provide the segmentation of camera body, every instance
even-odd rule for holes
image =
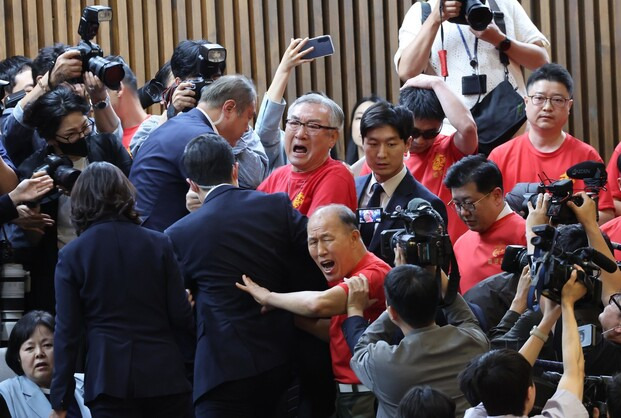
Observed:
[[[211,43],[200,45],[200,50],[197,62],[197,72],[198,76],[192,79],[184,80],[192,84],[188,89],[194,91],[194,98],[199,102],[203,88],[213,83],[215,77],[223,74],[226,67],[226,49],[219,44]],[[190,107],[183,110],[185,113],[193,108]],[[170,98],[172,100],[172,90]]]
[[[527,252],[527,247],[523,246],[515,245],[508,245],[506,247],[501,266],[501,268],[503,271],[515,274],[520,274],[526,265],[530,263],[531,256]]]
[[[536,247],[531,268],[531,274],[533,278],[533,284],[539,293],[557,303],[561,303],[561,295],[563,287],[570,277],[574,269],[574,265],[581,267],[583,271],[578,270],[578,280],[582,282],[587,290],[586,295],[575,305],[590,306],[597,306],[601,300],[601,283],[598,279],[602,269],[597,264],[602,264],[606,269],[605,264],[598,260],[598,255],[603,256],[590,248],[580,248],[572,252],[566,252],[557,246],[558,231],[550,225],[537,225],[531,229],[536,236],[532,238],[531,243]]]
[[[112,17],[112,10],[110,7],[97,5],[99,6],[88,6],[83,9],[78,30],[81,39],[77,46],[70,48],[79,50],[82,62],[82,72],[90,71],[95,75],[110,89],[118,90],[125,75],[123,64],[117,62],[113,62],[103,58],[103,51],[99,45],[90,41],[97,35],[100,22],[105,21],[110,21]],[[83,82],[83,78],[73,80],[73,82]]]
[[[45,171],[54,181],[55,186],[60,187],[70,193],[77,179],[81,173],[81,171],[74,168],[71,160],[65,155],[60,156],[55,154],[50,154],[45,157],[44,164],[36,168],[33,172]]]
[[[573,211],[566,205],[570,201],[574,202],[577,206],[581,206],[583,202],[582,196],[573,196],[573,183],[571,179],[564,179],[555,181],[547,185],[541,183],[538,185],[536,193],[525,193],[522,208],[526,214],[528,210],[527,202],[530,202],[535,208],[538,194],[543,193],[547,193],[551,194],[551,198],[549,204],[546,214],[554,224],[569,224],[578,223],[577,219]]]
[[[403,221],[405,227],[401,229],[392,229],[381,231],[381,256],[387,259],[391,259],[397,245],[404,250],[407,263],[422,266],[443,266],[448,262],[452,253],[452,247],[449,237],[445,232],[442,218],[427,201],[414,207],[409,203],[408,209],[397,211],[389,215],[389,218]]]
[[[484,30],[491,22],[493,18],[493,14],[491,10],[479,0],[459,0],[461,3],[461,8],[460,15],[454,18],[449,19],[449,22],[459,24],[469,25],[475,30],[480,31]]]

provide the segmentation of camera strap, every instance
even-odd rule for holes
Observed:
[[[474,45],[472,54],[468,46],[462,30],[460,25],[456,24],[457,28],[469,59],[469,63],[472,68],[474,75],[478,73],[478,56],[477,58],[478,50],[478,44],[479,38],[475,37]]]
[[[506,25],[504,19],[504,13],[499,9],[498,5],[495,0],[489,0],[490,8],[493,14],[493,19],[495,23],[498,27],[501,32],[506,36]],[[505,80],[508,80],[508,72],[509,58],[505,52],[499,50],[499,59],[501,63],[504,67],[505,75]]]

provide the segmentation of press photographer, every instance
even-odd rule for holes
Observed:
[[[581,329],[582,344],[585,352],[585,369],[587,375],[611,375],[621,370],[621,349],[617,344],[621,342],[621,297],[618,293],[621,289],[621,272],[615,268],[613,273],[602,268],[597,278],[595,269],[583,280],[596,290],[589,298],[581,300],[576,313]],[[566,255],[586,246],[606,257],[597,259],[596,263],[611,270],[612,254],[596,222],[596,204],[586,193],[582,192],[577,195],[583,199],[583,203],[580,207],[570,201],[567,205],[575,213],[580,225],[562,225],[557,228],[556,246]],[[493,347],[504,347],[519,348],[528,337],[528,333],[539,321],[541,317],[540,313],[527,309],[528,294],[522,290],[538,283],[530,281],[530,271],[527,266],[522,275],[521,283],[511,306],[498,326],[489,332]],[[539,195],[535,207],[531,209],[527,221],[528,253],[534,254],[537,240],[533,243],[532,238],[537,237],[535,225],[548,224],[547,207],[550,200],[550,195]],[[541,269],[542,265],[550,265],[549,259],[553,264],[560,264],[558,257],[541,251],[535,258],[534,273],[545,273],[551,271],[546,268]],[[551,343],[544,350],[544,357],[553,360],[559,359],[558,345]],[[558,295],[558,283],[553,286],[556,290],[548,289],[547,294]],[[556,271],[566,271],[560,276],[564,279],[568,270],[563,267]],[[601,286],[601,296],[595,300],[598,286]],[[557,342],[561,333],[557,331],[553,337]],[[583,258],[582,264],[587,266],[591,265]],[[594,329],[598,322],[601,326]]]

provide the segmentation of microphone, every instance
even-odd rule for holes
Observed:
[[[612,260],[600,252],[592,248],[587,248],[583,250],[585,255],[590,257],[593,263],[594,263],[598,266],[604,270],[609,273],[614,273],[618,268],[616,262]]]
[[[607,179],[607,174],[605,165],[603,163],[595,161],[584,161],[574,165],[567,170],[567,176],[573,179],[603,179],[604,184]]]

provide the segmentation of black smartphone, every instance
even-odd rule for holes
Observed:
[[[357,209],[358,218],[359,224],[378,223],[382,222],[383,218],[383,209],[380,207],[373,207],[369,208],[361,208]]]
[[[302,58],[309,59],[322,57],[334,54],[334,49],[332,41],[330,35],[323,35],[313,38],[309,39],[304,46],[304,51],[314,46],[314,49],[308,53]]]
[[[7,96],[5,103],[5,109],[14,108],[21,99],[27,94],[25,90],[22,90]]]

